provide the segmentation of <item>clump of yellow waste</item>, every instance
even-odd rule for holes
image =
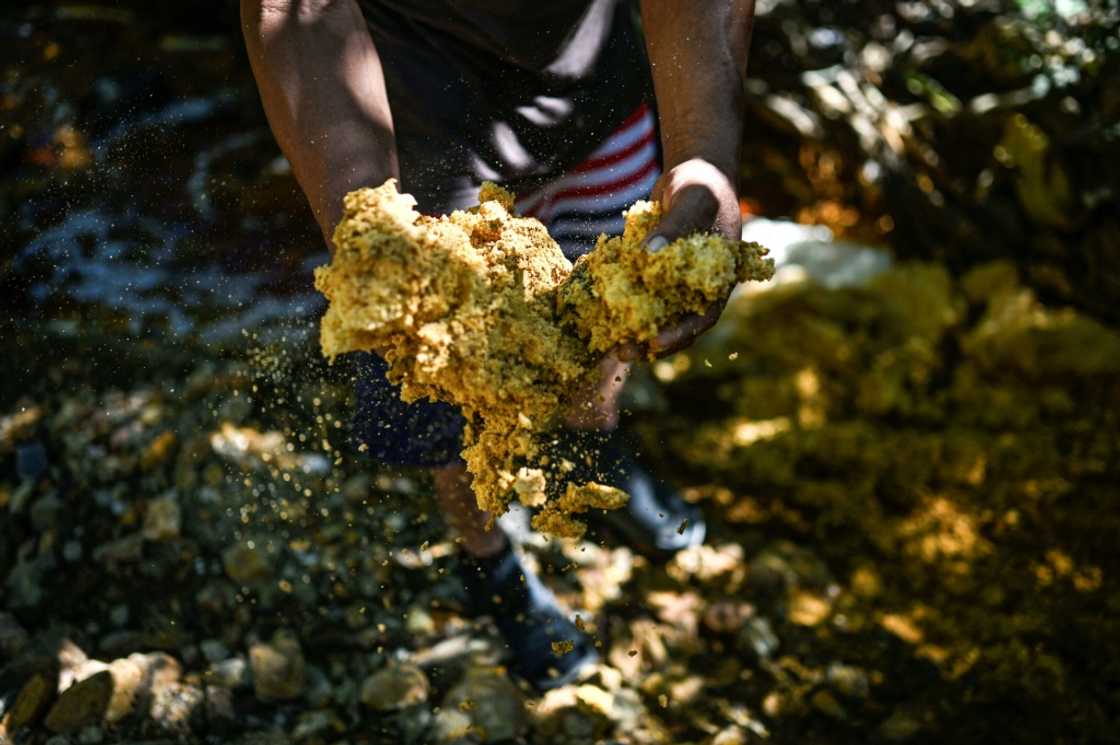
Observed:
[[[389,379],[401,385],[404,400],[439,399],[459,406],[467,420],[463,452],[479,507],[494,516],[503,513],[513,495],[526,505],[540,507],[533,526],[554,535],[578,537],[585,527],[570,514],[625,505],[625,492],[598,484],[558,488],[574,464],[541,454],[541,436],[554,424],[572,391],[592,386],[603,353],[623,343],[649,341],[659,329],[688,314],[701,312],[727,295],[738,281],[768,279],[774,269],[761,246],[700,233],[674,242],[655,254],[640,244],[659,219],[659,207],[642,201],[629,208],[623,237],[600,237],[594,250],[571,265],[539,220],[512,215],[513,195],[493,184],[482,185],[479,206],[436,218],[418,214],[413,197],[399,193],[392,179],[379,187],[356,190],[345,197],[344,214],[334,233],[335,250],[330,265],[316,269],[315,285],[330,301],[321,326],[321,348],[328,359],[353,350],[374,350],[389,363]]]

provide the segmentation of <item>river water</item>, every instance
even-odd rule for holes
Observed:
[[[91,326],[139,337],[187,336],[215,344],[239,337],[241,329],[280,326],[308,333],[324,304],[310,282],[312,268],[327,261],[327,253],[306,204],[267,127],[243,51],[234,3],[192,3],[193,10],[161,8],[156,16],[140,2],[111,5],[64,4],[8,9],[0,19],[0,37],[11,51],[0,85],[0,157],[6,170],[0,184],[0,206],[6,217],[1,243],[0,305],[18,316],[31,309],[62,332],[79,333]],[[743,235],[771,247],[778,262],[802,269],[783,276],[855,281],[885,266],[885,255],[831,243],[828,228],[807,228],[783,221],[754,220]]]
[[[190,335],[217,342],[268,320],[304,321],[312,318],[321,304],[310,285],[310,270],[326,259],[326,251],[287,165],[268,132],[240,44],[234,3],[191,3],[197,14],[161,9],[157,18],[138,3],[108,6],[69,4],[8,10],[0,20],[0,38],[9,48],[0,90],[0,152],[5,174],[0,186],[0,207],[5,215],[0,280],[0,307],[35,310],[46,318],[76,330],[92,322],[135,336]]]

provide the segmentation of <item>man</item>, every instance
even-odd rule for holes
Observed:
[[[590,248],[599,232],[621,233],[623,208],[652,193],[666,210],[647,246],[650,251],[697,230],[713,230],[737,240],[741,226],[735,182],[743,123],[744,81],[754,0],[640,0],[641,32],[635,7],[623,0],[244,0],[241,9],[247,48],[269,123],[329,243],[346,192],[395,177],[425,213],[440,214],[474,204],[481,180],[497,181],[521,196],[519,211],[542,218],[570,258]],[[403,405],[384,377],[384,363],[370,356],[359,384],[358,426],[373,455],[386,464],[431,467],[440,506],[461,537],[465,584],[476,613],[491,613],[511,650],[514,670],[539,689],[571,680],[595,653],[538,579],[522,567],[501,530],[486,530],[487,516],[476,508],[458,452],[462,420],[450,406],[430,403]],[[617,397],[628,359],[682,349],[717,320],[723,303],[662,332],[647,350],[623,349],[604,360],[599,387],[575,394],[562,439],[575,449],[593,442],[600,455],[590,474],[627,489],[633,498],[613,525],[642,550],[659,555],[704,540],[701,515],[639,466],[625,438],[617,433]],[[574,651],[555,656],[552,641],[576,640]]]

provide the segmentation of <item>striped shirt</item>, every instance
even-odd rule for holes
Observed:
[[[623,232],[623,211],[637,200],[648,198],[660,174],[658,151],[653,113],[648,105],[643,103],[583,161],[568,172],[540,189],[517,200],[516,209],[523,215],[536,217],[544,223],[570,259],[591,249],[599,234],[615,235]]]

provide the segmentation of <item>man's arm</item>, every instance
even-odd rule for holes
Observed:
[[[380,60],[355,0],[240,0],[241,20],[249,57],[269,124],[299,183],[327,240],[341,215],[341,199],[350,190],[399,176],[393,126]]]
[[[712,229],[735,241],[741,237],[741,221],[736,184],[744,122],[746,61],[755,0],[641,0],[641,13],[659,112],[665,171],[653,193],[666,210],[655,232],[646,242],[650,250],[657,250],[670,241],[696,231]],[[707,314],[686,319],[680,326],[662,332],[649,350],[660,355],[682,348],[717,321],[722,303]]]

